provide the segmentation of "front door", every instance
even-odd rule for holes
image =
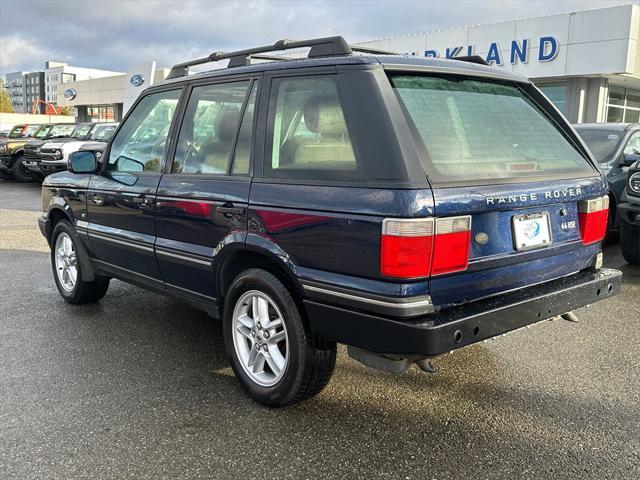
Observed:
[[[155,232],[155,205],[157,190],[163,171],[168,144],[169,134],[182,90],[176,89],[148,94],[138,102],[117,133],[104,156],[104,165],[101,174],[92,176],[87,194],[88,234],[95,256],[101,267],[109,271],[137,279],[142,282],[162,286],[162,280],[154,255]]]
[[[202,301],[215,301],[217,295],[213,269],[216,254],[222,246],[234,242],[243,243],[247,224],[247,207],[251,183],[250,168],[252,126],[258,82],[247,78],[223,83],[194,86],[191,91],[176,144],[174,160],[160,182],[156,206],[156,225],[157,233],[156,248],[157,260],[168,290],[176,290]]]

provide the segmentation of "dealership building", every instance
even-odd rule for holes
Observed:
[[[362,42],[360,44],[418,56],[452,58],[457,56],[478,55],[497,68],[508,70],[530,78],[564,114],[572,122],[640,122],[640,8],[637,4],[605,8],[447,29]],[[75,107],[79,121],[119,121],[140,92],[146,87],[165,78],[168,70],[156,68],[155,61],[130,67],[126,74],[57,84],[57,105]]]

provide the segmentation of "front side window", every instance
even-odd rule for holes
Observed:
[[[49,137],[54,138],[66,137],[70,136],[73,132],[75,127],[72,123],[68,125],[54,125],[49,133]]]
[[[392,84],[426,150],[426,155],[423,159],[426,173],[434,180],[444,182],[473,181],[492,181],[496,179],[541,176],[552,174],[588,174],[594,171],[588,162],[561,133],[557,127],[517,86],[463,78],[399,75],[391,77]]]
[[[105,126],[96,126],[93,131],[91,135],[91,140],[107,142],[112,136],[116,129],[116,125],[107,125]]]
[[[181,95],[181,90],[170,90],[147,95],[136,106],[114,139],[111,145],[107,167],[108,171],[139,172],[161,172],[167,148],[169,130]]]
[[[34,135],[37,138],[42,139],[47,137],[52,128],[52,126],[51,125],[48,125],[40,127]]]
[[[640,154],[640,132],[635,132],[630,138],[625,148],[623,153],[626,155],[636,155]]]
[[[202,86],[193,88],[185,114],[179,136],[172,171],[176,173],[209,174],[227,174],[230,160],[240,121],[241,109],[245,99],[249,85],[249,81]]]
[[[576,129],[593,154],[596,159],[599,163],[605,163],[611,160],[614,153],[618,149],[623,136],[623,132],[615,129],[593,128],[576,126]]]
[[[350,181],[358,177],[359,172],[335,78],[331,76],[320,76],[316,77],[274,79],[272,89],[272,97],[269,108],[269,127],[271,144],[267,148],[271,155],[266,159],[265,170],[265,177],[341,181]]]
[[[93,125],[78,125],[74,130],[72,134],[71,133],[71,137],[76,138],[86,138],[89,134],[91,130],[92,126]]]

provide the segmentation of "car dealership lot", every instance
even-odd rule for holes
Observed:
[[[577,312],[580,322],[550,321],[437,359],[440,372],[428,375],[413,368],[402,376],[387,375],[358,365],[340,348],[336,373],[326,390],[312,400],[291,408],[272,410],[257,405],[242,392],[223,353],[219,323],[182,303],[115,281],[101,303],[77,308],[64,303],[55,289],[49,264],[48,249],[37,228],[39,201],[37,185],[0,181],[0,456],[1,478],[361,478],[637,478],[640,473],[640,354],[640,270],[624,263],[615,244],[605,249],[605,264],[625,271],[621,295]]]

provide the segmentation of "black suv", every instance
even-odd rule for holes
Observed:
[[[90,151],[77,151],[70,156],[70,171],[48,176],[43,186],[41,229],[52,248],[51,259],[55,281],[63,298],[71,303],[95,302],[104,296],[113,277],[183,299],[222,319],[225,346],[238,379],[253,398],[267,405],[282,406],[314,396],[328,383],[335,364],[337,342],[348,344],[349,355],[372,367],[399,373],[413,363],[431,372],[431,357],[549,318],[614,295],[620,287],[621,272],[602,268],[601,244],[609,213],[606,183],[584,143],[548,100],[527,79],[485,65],[476,57],[451,60],[416,58],[348,46],[340,36],[307,41],[282,41],[266,47],[210,56],[174,66],[166,81],[144,90],[99,158]],[[228,68],[188,76],[189,66],[228,58]],[[266,52],[310,47],[307,59],[286,59]]]

